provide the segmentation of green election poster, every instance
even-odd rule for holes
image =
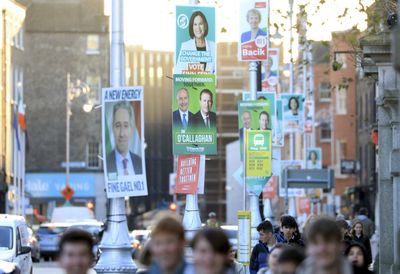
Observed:
[[[216,105],[216,99],[215,76],[208,74],[192,75],[176,74],[174,77],[174,89],[172,101],[172,123],[173,145],[173,152],[175,155],[186,154],[194,154],[213,155],[217,154]]]

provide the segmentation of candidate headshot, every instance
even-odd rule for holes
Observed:
[[[208,89],[203,89],[200,93],[200,110],[194,115],[194,119],[197,127],[200,128],[214,128],[216,125],[216,113],[211,111],[213,102],[213,96],[212,92]]]
[[[268,112],[264,111],[262,111],[259,115],[259,130],[270,130],[270,116]]]
[[[179,55],[177,64],[175,69],[175,73],[182,73],[182,71],[187,70],[187,63],[180,60],[182,55],[186,51],[206,51],[209,56],[211,57],[209,62],[199,62],[204,66],[202,71],[206,71],[212,74],[215,73],[215,43],[207,38],[209,30],[209,25],[206,17],[202,11],[196,11],[192,13],[190,20],[188,28],[190,40],[186,41],[182,43]]]
[[[318,155],[316,151],[310,151],[309,153],[308,160],[312,162],[314,164],[316,164],[318,160]]]
[[[241,118],[242,122],[242,127],[239,131],[240,139],[243,139],[244,133],[244,129],[248,129],[247,130],[251,129],[251,113],[248,111],[244,111],[242,114]]]
[[[290,97],[290,98],[288,102],[288,109],[291,110],[291,114],[294,116],[300,115],[299,114],[299,106],[300,108],[299,99],[296,97]]]
[[[241,38],[241,43],[243,43],[255,40],[258,36],[266,36],[266,33],[259,28],[259,24],[261,23],[261,14],[259,10],[255,9],[251,9],[247,12],[246,19],[250,27],[250,31],[249,31],[242,33]]]
[[[134,113],[132,105],[126,101],[119,101],[113,106],[112,113],[112,133],[115,145],[113,150],[107,154],[106,163],[108,173],[117,173],[118,176],[126,176],[142,174],[142,158],[130,151],[129,146],[132,141],[134,133],[135,125],[134,126],[135,120]]]
[[[189,93],[187,89],[186,88],[182,88],[178,90],[176,97],[178,108],[178,110],[174,111],[173,114],[173,123],[174,127],[178,127],[182,129],[187,129],[189,126],[193,121],[193,113],[192,113],[188,110],[189,106]]]

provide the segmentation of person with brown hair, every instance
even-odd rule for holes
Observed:
[[[150,244],[150,250],[152,258],[152,263],[149,269],[146,273],[153,274],[181,274],[185,273],[185,269],[188,267],[184,260],[185,234],[183,226],[176,216],[171,214],[162,214],[152,230]]]
[[[352,268],[349,262],[342,255],[341,245],[342,237],[342,233],[339,227],[333,219],[324,217],[320,217],[313,222],[307,232],[307,253],[309,256],[298,269],[296,273],[299,274],[352,274]]]
[[[231,247],[228,238],[224,232],[220,229],[212,228],[207,228],[201,230],[196,234],[191,243],[191,247],[193,250],[194,268],[193,272],[187,272],[190,273],[213,274],[234,274],[233,266],[230,258],[229,254]]]
[[[353,241],[363,245],[366,251],[366,259],[365,257],[367,264],[368,264],[372,263],[372,259],[371,246],[370,241],[368,237],[364,235],[363,230],[363,223],[360,221],[356,221],[353,225],[352,227],[351,234]]]

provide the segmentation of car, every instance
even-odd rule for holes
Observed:
[[[18,267],[15,263],[12,263],[0,260],[0,273],[3,274],[19,274],[21,273],[19,268]]]
[[[21,216],[5,214],[0,214],[0,260],[10,263],[13,263],[18,266],[22,273],[32,273],[32,267],[31,248],[29,245],[29,235],[25,219]]]
[[[74,223],[45,223],[40,225],[37,234],[37,238],[39,242],[41,256],[45,261],[49,261],[50,259],[54,260],[58,254],[58,244],[63,232]]]
[[[35,262],[40,262],[40,249],[39,242],[36,237],[32,228],[28,227],[29,241],[29,245],[31,248],[31,253],[32,261]]]
[[[238,236],[238,226],[236,225],[224,225],[220,228],[225,232],[228,237],[229,241],[231,245],[234,250],[237,250]]]

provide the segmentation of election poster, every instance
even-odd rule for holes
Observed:
[[[273,143],[275,146],[282,147],[284,146],[284,140],[283,121],[283,109],[282,100],[278,99],[280,100],[276,100],[276,123],[274,128],[273,129],[273,138],[274,142]]]
[[[267,60],[268,54],[268,17],[269,1],[241,0],[240,3],[240,28],[239,26],[240,33],[239,54],[239,60],[244,61],[262,61]]]
[[[179,74],[174,76],[174,89],[172,101],[172,117],[173,151],[174,155],[187,154],[192,154],[213,155],[217,154],[216,102],[215,75],[187,75]]]
[[[271,130],[247,130],[245,140],[246,153],[245,158],[245,179],[247,191],[259,195],[262,193],[263,189],[269,178],[272,174],[272,155]]]
[[[262,88],[263,91],[277,92],[278,88],[279,80],[279,48],[269,48],[268,51],[268,55],[267,60],[263,61],[262,62],[261,70]]]
[[[216,74],[216,35],[215,12],[215,7],[195,6],[176,6],[176,38],[175,61],[175,67],[174,74]]]
[[[272,120],[271,110],[274,106],[272,100],[261,100],[257,101],[243,101],[239,102],[239,108],[238,115],[239,133],[241,152],[241,159],[243,159],[244,139],[244,133],[246,129],[249,130],[253,129],[264,130],[271,130],[272,124],[273,118]]]
[[[306,133],[311,133],[313,132],[314,120],[314,116],[315,110],[314,105],[314,101],[310,100],[306,100],[304,103],[305,120],[304,131]]]
[[[282,172],[284,171],[283,170],[287,168],[290,169],[296,169],[298,170],[303,168],[303,161],[299,160],[282,160],[281,163]],[[301,188],[288,188],[288,197],[301,197],[305,196],[305,189]],[[279,183],[279,196],[282,197],[286,197],[286,191],[285,186],[283,180],[282,181],[280,176]]]
[[[306,168],[309,169],[322,169],[322,152],[321,148],[315,147],[311,148],[307,148],[306,151]]]
[[[311,199],[307,197],[297,197],[296,200],[296,207],[298,211],[298,215],[300,216],[304,214],[308,214],[307,215],[311,213]]]
[[[238,217],[238,231],[237,236],[238,234],[237,258],[238,262],[244,265],[245,266],[249,266],[250,264],[251,248],[251,212],[243,211],[238,211],[237,215]]]
[[[278,188],[278,183],[279,177],[277,176],[271,176],[268,181],[264,187],[263,192],[263,200],[268,199],[273,199],[277,196]]]
[[[261,91],[263,92],[257,92],[257,100],[260,101],[266,101],[270,103],[270,112],[268,112],[268,116],[270,113],[270,125],[268,125],[267,129],[272,129],[272,145],[275,146],[281,146],[279,145],[280,143],[278,137],[280,136],[275,133],[277,126],[277,117],[276,98],[276,94],[277,93]],[[247,92],[243,92],[242,97],[243,100],[246,101],[250,100],[250,92],[245,91]]]
[[[136,86],[134,87],[127,87],[105,88],[102,91],[102,124],[103,164],[104,168],[107,197],[110,198],[130,196],[145,196],[148,194],[147,187],[145,162],[144,143],[143,98],[143,87]]]
[[[179,155],[178,157],[177,170],[176,193],[181,194],[195,194],[197,191],[199,175],[200,167],[200,155]]]
[[[302,132],[304,128],[304,98],[302,94],[294,94],[286,93],[281,95],[281,99],[283,107],[283,127],[285,131],[289,133],[298,132]]]

